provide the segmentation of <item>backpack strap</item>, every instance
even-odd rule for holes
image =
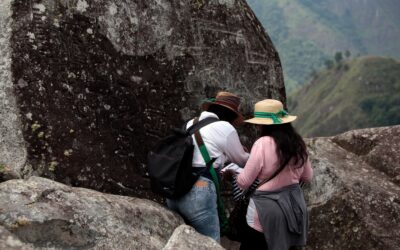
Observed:
[[[189,129],[185,129],[190,135],[194,134],[197,131],[203,127],[204,127],[210,124],[221,120],[217,119],[219,118],[212,117],[208,117],[199,121],[199,119],[197,116],[195,119],[194,117],[193,125],[188,128]],[[186,122],[185,126],[187,124]]]
[[[226,214],[224,204],[221,195],[220,189],[220,185],[218,175],[213,166],[213,162],[216,160],[211,158],[201,136],[200,131],[197,130],[194,134],[195,135],[195,139],[201,153],[208,169],[212,177],[213,182],[216,188],[217,198],[217,205],[220,223],[220,226],[221,232],[228,232],[229,227],[228,220]],[[196,119],[193,121],[196,122]]]

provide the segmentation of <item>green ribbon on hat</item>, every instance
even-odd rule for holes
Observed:
[[[268,118],[272,119],[274,124],[280,124],[282,123],[282,119],[280,119],[289,115],[288,112],[283,109],[276,113],[266,112],[254,112],[254,117],[257,118]]]
[[[202,101],[203,103],[208,102],[215,102],[216,100],[216,98],[209,98],[205,99]]]

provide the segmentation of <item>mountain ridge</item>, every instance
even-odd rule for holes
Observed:
[[[370,127],[376,127],[400,124],[400,61],[387,57],[365,56],[336,64],[333,68],[324,70],[318,74],[307,84],[297,91],[289,95],[288,102],[289,110],[300,117],[299,121],[295,122],[295,126],[303,136],[327,136],[334,135],[347,130]]]
[[[272,0],[264,1],[248,0],[249,5],[251,6],[272,39],[281,57],[287,87],[290,92],[307,81],[312,72],[321,68],[326,60],[331,59],[335,53],[349,51],[354,55],[366,55],[389,56],[400,59],[400,48],[398,44],[400,40],[400,14],[400,2],[393,0],[374,1],[370,0],[355,0],[351,1],[339,0],[325,0],[321,1],[301,0],[297,1],[281,0]]]

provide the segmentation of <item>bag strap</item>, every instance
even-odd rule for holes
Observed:
[[[199,130],[198,130],[194,133],[195,139],[197,144],[208,169],[212,177],[213,182],[216,188],[217,198],[217,205],[220,222],[221,232],[227,232],[229,228],[228,220],[226,214],[224,205],[223,201],[221,197],[220,189],[220,185],[218,176],[213,166],[213,162],[216,160],[211,158],[206,147],[202,138]],[[198,118],[196,117],[194,121],[194,123],[198,123]]]
[[[276,177],[285,167],[287,163],[288,162],[283,163],[275,172],[275,173],[268,178],[259,183],[257,186],[254,190],[255,190],[263,185]]]
[[[204,127],[210,124],[221,120],[217,119],[219,118],[212,117],[208,117],[199,121],[199,119],[197,116],[195,119],[194,117],[193,125],[186,129],[183,130],[185,130],[191,135],[195,133],[197,131],[203,127]]]
[[[261,186],[274,178],[284,169],[288,162],[288,160],[286,160],[280,167],[280,168],[276,170],[274,174],[270,177],[259,183],[256,188],[257,189]]]
[[[257,179],[247,190],[243,191],[241,196],[238,195],[238,197],[242,197],[242,199],[248,198],[260,187],[264,184],[276,177],[284,168],[287,165],[288,161],[287,159],[280,167],[280,168],[275,171],[273,175],[259,183],[257,183],[258,181]],[[237,187],[237,184],[234,184],[234,188]],[[236,198],[237,200],[241,198]]]

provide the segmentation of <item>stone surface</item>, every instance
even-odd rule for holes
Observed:
[[[0,244],[11,244],[16,247],[47,248],[65,249],[90,247],[100,249],[114,248],[121,249],[201,249],[203,245],[213,249],[219,248],[212,239],[199,235],[188,226],[180,226],[184,222],[179,216],[148,200],[105,194],[90,190],[70,187],[39,177],[32,177],[27,180],[11,180],[0,184]],[[393,181],[392,176],[376,165],[365,155],[372,155],[376,148],[398,148],[398,126],[352,131],[333,137],[306,139],[315,175],[313,181],[304,189],[310,212],[310,231],[307,249],[400,249],[400,186]],[[397,151],[384,150],[387,154],[375,152],[375,157],[382,156],[390,164],[396,164]],[[237,249],[237,245],[227,241],[222,244],[229,249]],[[358,135],[362,135],[363,140],[357,139]],[[391,144],[384,138],[391,138]]]
[[[0,249],[9,250],[26,250],[33,249],[22,242],[8,231],[4,227],[0,226]]]
[[[69,184],[108,192],[146,196],[145,162],[148,149],[172,127],[181,126],[182,122],[198,112],[198,108],[203,98],[213,96],[217,90],[223,89],[237,93],[244,98],[243,111],[249,113],[253,103],[262,98],[271,97],[286,101],[281,67],[278,55],[271,41],[247,4],[245,0],[90,0],[7,0],[2,2],[2,20],[8,20],[2,26],[7,32],[1,35],[5,41],[0,60],[8,62],[2,76],[0,98],[16,98],[17,102],[9,102],[7,115],[2,114],[0,120],[6,120],[6,124],[0,127],[0,134],[12,133],[7,141],[10,145],[1,151],[0,160],[7,154],[22,158],[10,166],[20,175],[21,162],[34,169],[21,175],[41,175]],[[21,140],[20,129],[27,146]]]
[[[378,129],[363,129],[350,131],[339,136],[335,137],[334,141],[345,149],[358,155],[372,166],[388,175],[391,180],[400,186],[400,126],[394,126],[392,127],[385,127]]]
[[[316,138],[307,140],[308,147],[312,161],[315,176],[310,186],[306,188],[306,197],[310,210],[310,231],[308,249],[400,249],[400,186],[393,181],[393,176],[399,175],[399,168],[389,168],[396,171],[395,175],[388,174],[386,170],[380,167],[380,162],[372,159],[385,159],[389,167],[398,165],[398,151],[390,151],[399,147],[399,126],[394,127],[367,129],[368,130],[351,131],[335,137],[323,138]]]
[[[23,137],[19,115],[19,110],[17,106],[16,99],[13,90],[13,79],[11,69],[12,60],[11,47],[12,26],[11,11],[11,0],[2,0],[0,3],[0,181],[6,179],[20,178],[24,168],[27,156],[27,152],[25,143]]]
[[[204,250],[208,249],[217,250],[223,250],[224,248],[214,240],[212,238],[204,236],[196,232],[192,227],[186,225],[182,225],[175,229],[175,230],[165,247],[164,246],[163,250],[182,250],[193,249]]]
[[[74,188],[46,179],[38,177],[32,177],[27,180],[10,180],[0,184],[0,225],[8,230],[23,242],[29,244],[35,249],[163,249],[176,227],[184,223],[181,218],[158,204],[148,200],[107,194],[82,188]]]

